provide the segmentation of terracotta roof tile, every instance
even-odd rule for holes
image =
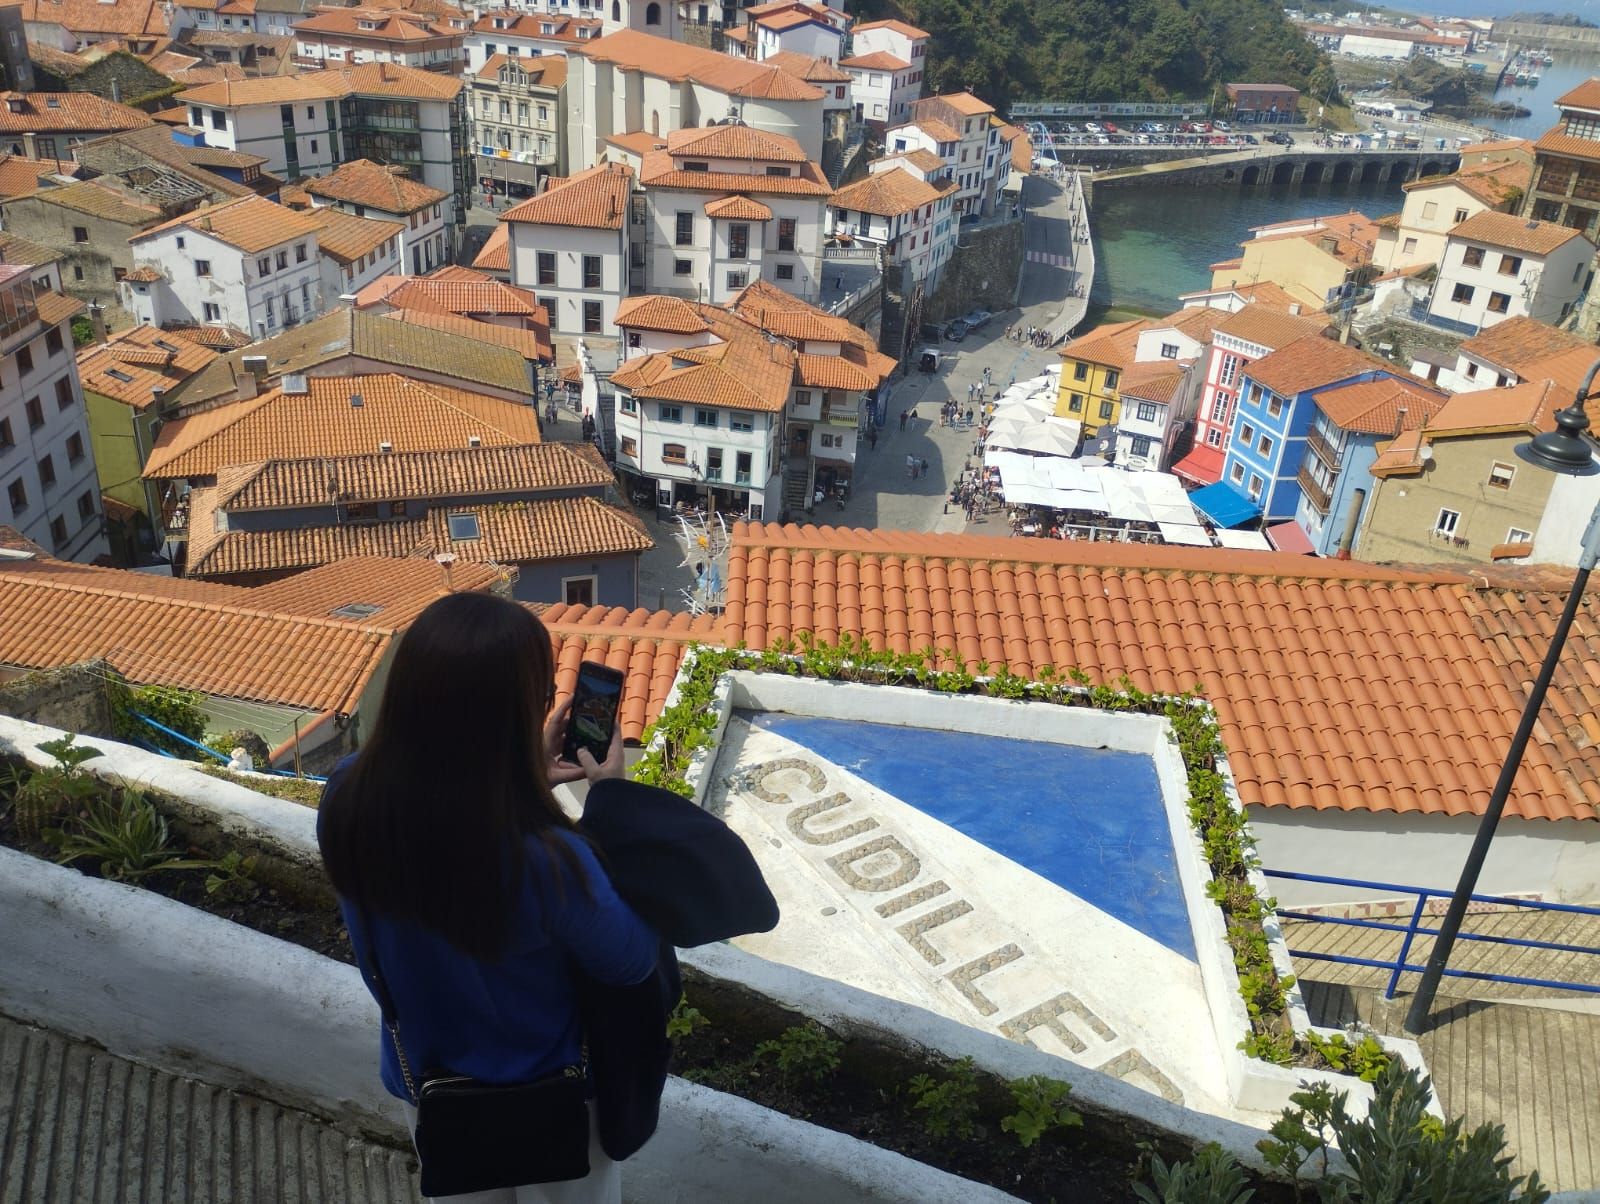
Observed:
[[[713,218],[747,221],[766,221],[772,219],[773,213],[770,207],[761,202],[747,196],[735,194],[715,199],[706,203],[704,209],[707,215]]]
[[[618,305],[614,321],[617,325],[672,333],[695,334],[709,331],[713,328],[700,313],[701,306],[681,298],[661,295],[648,295],[627,298]]]
[[[791,51],[779,51],[762,60],[766,64],[777,67],[805,81],[818,84],[848,83],[852,77],[823,57],[806,55]]]
[[[942,120],[932,117],[921,117],[891,128],[890,132],[910,126],[914,126],[930,136],[937,142],[960,142],[961,132]]]
[[[1513,316],[1492,326],[1460,344],[1461,352],[1526,378],[1540,374],[1535,369],[1545,361],[1576,352],[1592,355],[1600,354],[1592,343],[1578,335],[1525,316]]]
[[[56,205],[127,227],[147,228],[161,223],[161,210],[156,206],[143,203],[107,185],[94,181],[85,181],[64,186],[45,188],[32,194],[33,198],[45,204]]]
[[[1129,367],[1119,381],[1118,389],[1121,396],[1156,402],[1170,402],[1177,393],[1184,380],[1184,370],[1175,361],[1163,359],[1136,363]]]
[[[1145,331],[1157,328],[1158,322],[1152,319],[1136,319],[1127,321],[1107,324],[1097,327],[1062,347],[1059,354],[1062,358],[1086,361],[1124,370],[1133,365],[1138,336]]]
[[[144,230],[128,239],[136,247],[145,240],[170,229],[185,228],[209,235],[248,254],[253,254],[298,238],[319,233],[319,222],[306,213],[294,211],[262,197],[249,196],[202,208]]]
[[[388,213],[405,215],[449,200],[448,194],[412,179],[402,170],[363,159],[345,162],[330,175],[307,181],[305,192],[330,200],[376,208]]]
[[[185,90],[177,98],[185,104],[198,103],[227,108],[256,105],[273,105],[297,101],[341,98],[350,95],[367,95],[426,100],[453,100],[463,87],[460,77],[389,63],[371,63],[351,67],[327,69],[291,75],[220,81]]]
[[[337,8],[323,7],[313,14],[298,21],[294,27],[297,34],[301,32],[357,36],[361,39],[401,45],[406,52],[413,52],[413,44],[444,40],[461,41],[465,31],[457,31],[425,14],[391,10],[377,10],[363,7]]]
[[[318,248],[342,265],[348,265],[377,250],[404,231],[404,223],[357,216],[328,206],[310,210],[306,215],[318,224]]]
[[[1419,572],[1277,554],[1116,544],[1019,547],[1003,538],[749,525],[737,528],[729,560],[727,608],[719,631],[722,641],[759,648],[806,629],[831,642],[845,633],[897,651],[952,647],[969,668],[982,659],[1031,677],[1046,665],[1082,670],[1107,683],[1126,673],[1141,690],[1177,691],[1199,686],[1215,706],[1242,799],[1254,805],[1469,815],[1483,811],[1562,593],[1480,587],[1451,571]],[[1594,818],[1585,793],[1600,781],[1600,748],[1569,735],[1589,705],[1583,656],[1573,656],[1558,677],[1551,729],[1520,779],[1507,812],[1527,818]],[[630,672],[628,705],[649,717],[659,705]],[[792,581],[809,583],[809,606],[792,601]],[[654,617],[634,616],[626,626],[640,634]]]
[[[1467,434],[1496,430],[1527,430],[1535,432],[1555,429],[1553,418],[1556,411],[1570,402],[1572,393],[1547,380],[1529,380],[1507,388],[1489,388],[1460,393],[1451,398],[1428,423],[1426,434]]]
[[[907,70],[911,67],[910,63],[887,51],[882,50],[840,59],[840,65],[845,68],[860,71],[900,71]]]
[[[446,386],[412,381],[394,374],[344,377],[308,377],[306,394],[288,394],[274,388],[251,400],[228,403],[165,424],[149,456],[144,475],[152,479],[215,477],[222,469],[274,458],[358,455],[376,451],[380,442],[389,442],[396,452],[467,447],[473,435],[486,447],[539,443],[537,418],[531,406]],[[351,396],[360,395],[363,404],[352,405]]]
[[[726,171],[683,170],[674,160],[684,158],[685,151],[652,150],[644,154],[639,175],[641,184],[653,188],[674,188],[698,191],[775,195],[829,196],[832,190],[818,165],[810,161],[801,162],[793,176],[777,176]],[[509,221],[514,209],[504,216]]]
[[[0,611],[16,619],[0,625],[0,663],[44,669],[103,658],[132,682],[179,686],[217,697],[322,711],[352,711],[389,647],[394,627],[381,621],[368,625],[280,612],[254,605],[252,591],[45,559],[36,562],[0,561]]]
[[[1578,230],[1551,222],[1530,221],[1517,216],[1491,211],[1483,211],[1454,226],[1449,233],[1451,238],[1480,242],[1536,255],[1546,255],[1583,234]]]
[[[151,117],[140,111],[86,92],[46,93],[0,92],[0,133],[73,134],[130,130],[152,125]]]
[[[1534,143],[1535,150],[1582,159],[1600,159],[1600,141],[1572,136],[1564,132],[1561,127],[1557,126],[1545,132]]]
[[[939,102],[948,106],[965,116],[980,116],[994,113],[994,107],[968,91],[961,91],[927,98],[917,103]]]
[[[1559,107],[1587,108],[1600,110],[1600,78],[1590,77],[1558,98],[1555,103]]]
[[[487,58],[483,66],[479,68],[475,75],[478,80],[493,80],[497,78],[502,67],[508,64],[513,64],[528,77],[529,86],[556,89],[565,84],[568,70],[567,58],[561,54],[544,54],[530,58],[497,53]]]
[[[886,155],[875,161],[880,163],[895,160],[902,160],[925,173],[941,173],[947,170],[947,165],[942,157],[932,151],[921,147],[913,150]]]
[[[151,326],[136,326],[115,334],[104,344],[90,344],[77,353],[78,371],[84,388],[139,409],[147,408],[153,401],[151,389],[166,389],[205,367],[218,357],[215,351]]]
[[[637,516],[592,497],[496,503],[452,503],[430,507],[418,517],[265,530],[216,529],[216,486],[191,490],[189,574],[203,576],[225,576],[325,565],[349,556],[427,556],[448,551],[464,561],[504,565],[644,552],[655,544]],[[480,535],[472,539],[452,539],[448,521],[450,515],[475,515]]]
[[[1288,344],[1246,367],[1244,373],[1261,385],[1284,397],[1290,397],[1313,387],[1333,384],[1360,373],[1376,370],[1397,371],[1395,365],[1348,345],[1314,335],[1309,335]]]
[[[768,133],[749,126],[737,125],[721,125],[673,130],[666,137],[666,149],[676,157],[692,156],[713,159],[750,159],[780,163],[806,163],[808,157],[797,141],[790,136]]]
[[[573,52],[595,61],[611,63],[657,77],[672,80],[690,80],[730,95],[777,100],[822,100],[824,92],[778,68],[631,30],[624,29],[579,45]]]
[[[537,323],[533,329],[507,327],[470,317],[418,309],[397,308],[386,313],[382,317],[412,326],[436,330],[479,342],[513,350],[525,360],[532,362],[553,362],[554,352],[547,322]]]
[[[1439,413],[1449,399],[1448,395],[1430,389],[1420,383],[1385,377],[1372,381],[1340,386],[1312,394],[1317,406],[1337,426],[1344,430],[1392,436],[1404,429],[1421,427]]]
[[[895,19],[884,19],[855,25],[852,30],[855,35],[878,29],[888,29],[914,41],[925,39],[931,36],[927,32],[905,22]]]
[[[398,277],[398,283],[382,292],[380,299],[391,307],[424,310],[461,315],[512,316],[537,321],[545,317],[546,311],[530,292],[494,279],[455,279],[430,277]],[[366,289],[359,304],[367,304]]]
[[[314,568],[245,591],[253,606],[272,611],[323,618],[346,624],[379,624],[393,628],[409,624],[427,605],[450,592],[475,592],[489,589],[503,577],[493,566],[459,561],[451,571],[448,590],[443,569],[430,559],[355,556]],[[339,609],[353,605],[379,608],[368,618],[337,614]]]
[[[501,215],[501,221],[619,230],[625,219],[633,175],[632,169],[625,164],[603,163],[565,178],[551,181],[544,192],[511,208]]]
[[[509,244],[509,227],[503,224],[497,224],[491,232],[473,261],[473,267],[486,272],[510,272]]]
[[[34,192],[52,176],[61,175],[71,177],[78,175],[79,167],[75,162],[54,159],[42,160],[30,159],[15,155],[7,154],[0,158],[0,198],[6,198]]]
[[[872,173],[838,190],[829,202],[833,207],[892,217],[912,212],[941,198],[944,193],[907,169],[896,168]]]

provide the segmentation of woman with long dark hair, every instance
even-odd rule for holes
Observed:
[[[327,785],[319,817],[319,841],[364,978],[398,1024],[383,1037],[381,1075],[388,1092],[411,1103],[418,1079],[442,1071],[489,1085],[533,1084],[583,1062],[583,1035],[578,1002],[579,978],[618,988],[645,981],[657,967],[658,938],[617,894],[591,848],[553,796],[551,785],[586,778],[614,790],[644,789],[623,782],[620,733],[603,763],[580,750],[578,766],[559,760],[568,706],[554,707],[554,669],[549,635],[530,610],[490,594],[458,592],[430,604],[403,635],[390,666],[375,727],[358,754],[341,765]],[[587,1178],[448,1197],[489,1203],[620,1201],[620,1168],[602,1153],[592,1123]]]

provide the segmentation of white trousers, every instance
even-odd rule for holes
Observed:
[[[544,1184],[527,1185],[430,1198],[434,1204],[621,1204],[621,1164],[607,1157],[600,1144],[592,1100],[589,1105],[590,1117],[589,1159],[591,1170],[583,1179]],[[410,1128],[415,1129],[416,1111],[410,1103],[403,1103]]]

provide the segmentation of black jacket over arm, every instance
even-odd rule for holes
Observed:
[[[748,847],[724,822],[674,792],[620,780],[605,780],[592,785],[578,827],[600,851],[616,892],[663,938],[657,971],[638,985],[618,988],[581,980],[583,1007],[600,1140],[607,1155],[621,1161],[637,1151],[654,1132],[671,1052],[665,1024],[682,991],[674,947],[692,947],[776,927],[779,909]]]

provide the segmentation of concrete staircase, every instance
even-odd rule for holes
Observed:
[[[806,510],[812,495],[813,464],[810,457],[791,456],[785,466],[783,478],[783,505],[793,519]]]

